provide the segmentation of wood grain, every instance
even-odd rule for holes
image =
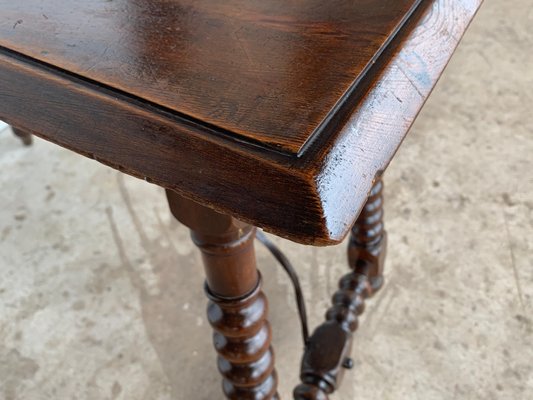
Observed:
[[[32,60],[8,49],[0,49],[0,117],[13,125],[78,152],[127,173],[176,191],[186,197],[274,233],[302,243],[321,245],[339,243],[348,232],[365,202],[376,176],[386,168],[439,77],[482,0],[425,0],[417,9],[357,86],[358,90],[346,98],[344,107],[331,118],[321,134],[312,139],[298,157],[274,152],[189,119],[101,84]],[[8,39],[1,33],[3,44]]]
[[[297,154],[339,103],[421,0],[251,0],[137,0],[92,1],[80,0],[0,0],[0,45],[35,59],[117,89],[242,138],[293,154]]]

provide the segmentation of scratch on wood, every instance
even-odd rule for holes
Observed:
[[[400,65],[397,65],[398,68],[411,84],[414,89],[415,89],[422,99],[425,99],[425,97],[422,93],[418,87],[408,75]]]

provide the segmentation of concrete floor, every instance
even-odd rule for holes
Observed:
[[[334,399],[468,399],[533,400],[533,38],[533,5],[530,0],[487,1],[387,174],[387,225],[390,237],[386,287],[369,306],[354,347],[355,367]],[[40,140],[26,149],[4,129],[0,139],[0,400],[81,399],[176,400],[187,399],[220,399],[219,382],[206,319],[200,258],[188,239],[188,232],[171,219],[161,189],[129,177]],[[297,377],[301,346],[292,293],[286,277],[262,248],[257,251],[269,294],[282,397],[287,399]],[[276,240],[297,264],[308,301],[312,326],[320,321],[338,278],[346,271],[344,247],[317,249]]]

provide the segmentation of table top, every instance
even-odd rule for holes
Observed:
[[[329,244],[341,241],[363,204],[375,176],[384,170],[442,71],[482,0],[299,0],[224,1],[206,0],[26,0],[22,2],[0,0],[0,116],[5,120],[132,175],[139,176],[283,236],[305,243]]]
[[[342,104],[344,96],[354,87],[363,73],[407,18],[420,0],[306,0],[300,1],[266,0],[140,0],[89,1],[83,0],[31,0],[17,1],[1,0],[0,5],[0,44],[28,56],[117,89],[245,139],[297,155]]]

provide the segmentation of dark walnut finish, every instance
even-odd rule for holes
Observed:
[[[346,235],[361,210],[376,175],[386,168],[456,47],[482,0],[422,0],[418,6],[416,0],[298,1],[216,1],[146,0],[132,1],[0,0],[0,119],[122,171],[173,190],[190,199],[294,241],[318,245],[338,243]]]
[[[358,318],[364,310],[366,300],[383,286],[383,268],[386,251],[387,238],[383,223],[383,184],[380,178],[375,184],[368,200],[352,229],[348,250],[348,259],[352,272],[341,278],[338,291],[333,296],[333,305],[326,314],[326,322],[316,329],[307,343],[301,369],[301,379],[303,383],[294,390],[294,400],[327,400],[329,394],[333,393],[340,385],[345,369],[351,369],[353,365],[350,355],[352,346],[353,334],[358,326]]]
[[[302,0],[298,1],[276,0],[137,0],[92,1],[80,0],[0,0],[0,45],[24,55],[105,85],[231,134],[291,154],[297,154],[318,129],[342,104],[342,99],[410,15],[420,0]]]
[[[223,377],[223,391],[229,400],[277,400],[277,377],[274,368],[274,355],[271,346],[271,327],[267,320],[268,306],[267,299],[261,289],[261,279],[256,267],[254,248],[255,228],[249,225],[185,199],[170,190],[166,192],[171,211],[178,220],[190,228],[193,241],[201,249],[206,275],[206,291],[209,298],[208,319],[215,332],[213,337],[214,345],[218,354],[218,368]]]

